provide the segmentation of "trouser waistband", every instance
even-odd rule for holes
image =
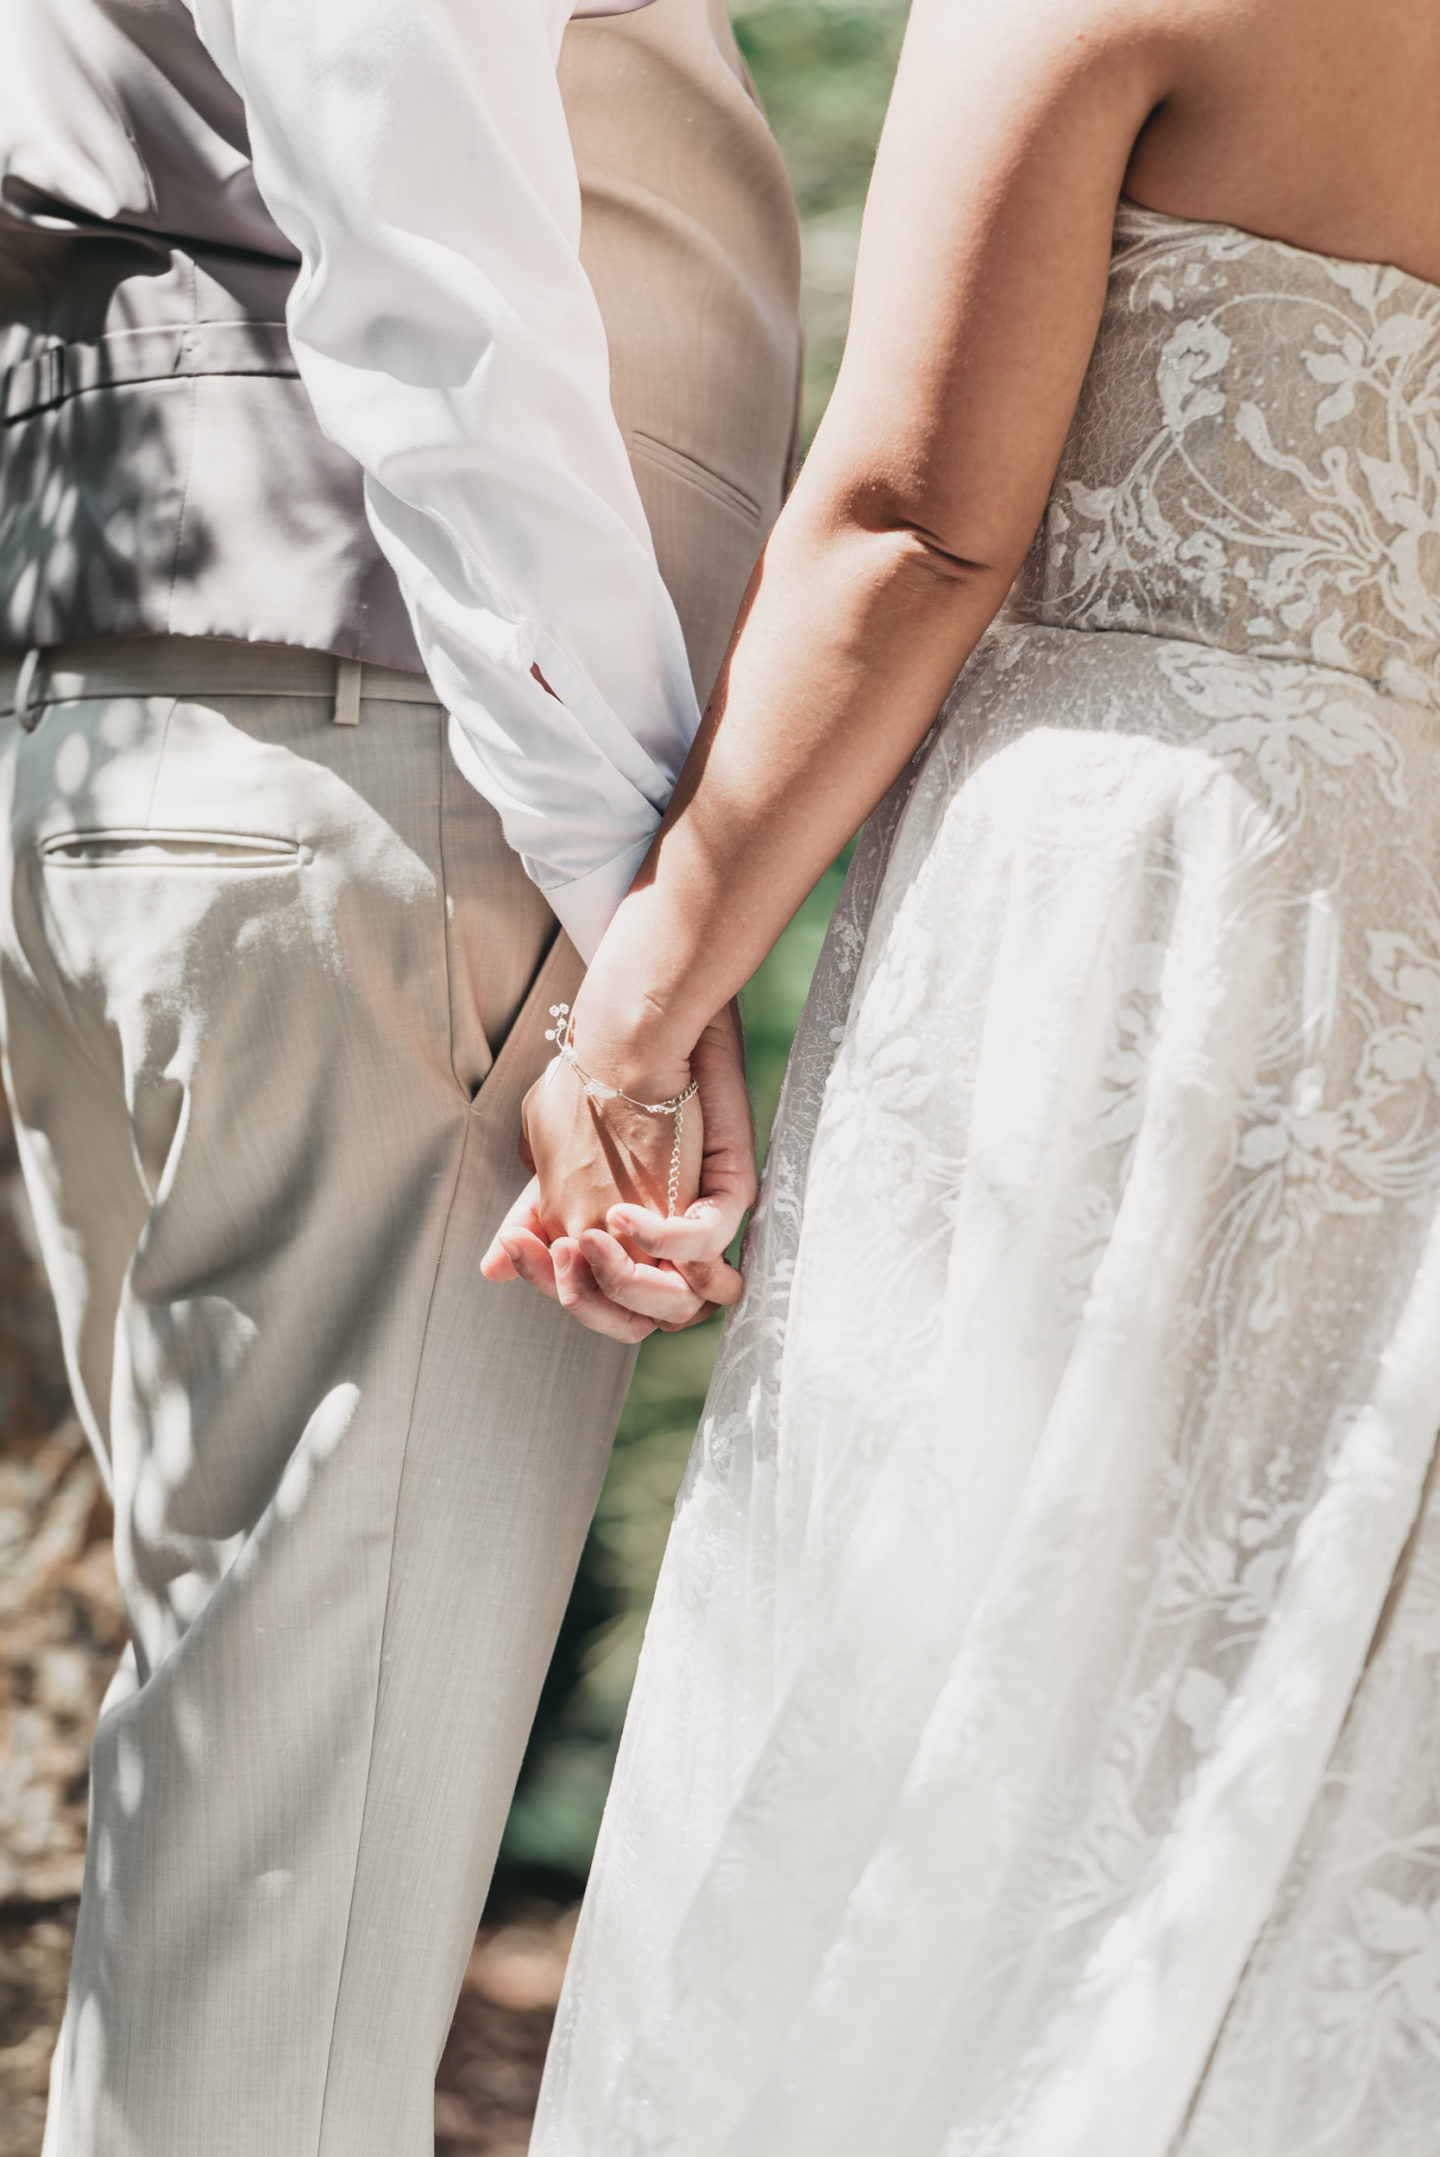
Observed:
[[[86,640],[62,645],[0,652],[0,715],[14,714],[27,731],[33,730],[48,704],[101,696],[209,696],[228,695],[311,696],[331,703],[333,724],[359,725],[362,701],[383,700],[439,706],[432,684],[422,675],[296,647],[214,638],[141,636]]]

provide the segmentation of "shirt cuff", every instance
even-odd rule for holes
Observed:
[[[587,965],[650,849],[653,834],[600,867],[564,884],[542,888],[544,897]],[[536,865],[522,856],[527,872],[534,876]]]

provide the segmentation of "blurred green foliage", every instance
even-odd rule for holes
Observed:
[[[736,14],[736,35],[787,163],[802,221],[838,210],[862,207],[903,30],[904,14],[895,5],[758,5]]]
[[[582,1884],[590,1860],[676,1493],[703,1403],[719,1335],[718,1320],[681,1335],[652,1335],[642,1347],[607,1478],[552,1664],[502,1850],[498,1892],[534,1885],[564,1896]],[[860,214],[905,19],[899,5],[829,4],[751,5],[737,19],[737,33],[794,180],[804,233],[807,442],[827,398],[842,350]],[[768,1141],[790,1045],[842,878],[838,862],[803,906],[743,995],[748,1066],[760,1149]]]
[[[802,227],[804,278],[802,297],[805,351],[802,439],[807,447],[833,386],[844,343],[862,208],[905,22],[905,7],[896,0],[813,0],[799,6],[759,2],[736,14],[737,37],[765,106],[795,186]]]

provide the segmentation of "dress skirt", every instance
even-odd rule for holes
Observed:
[[[1440,718],[1354,673],[1151,635],[1010,624],[985,639],[926,745],[865,834],[830,934],[792,1061],[746,1271],[679,1504],[533,2145],[541,2157],[1432,2157],[1440,2100],[1440,1497],[1430,1487],[1440,1403]]]

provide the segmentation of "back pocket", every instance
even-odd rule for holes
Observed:
[[[201,832],[146,829],[109,829],[67,832],[48,836],[38,847],[42,862],[51,869],[135,868],[286,869],[305,862],[311,850],[292,840]]]

